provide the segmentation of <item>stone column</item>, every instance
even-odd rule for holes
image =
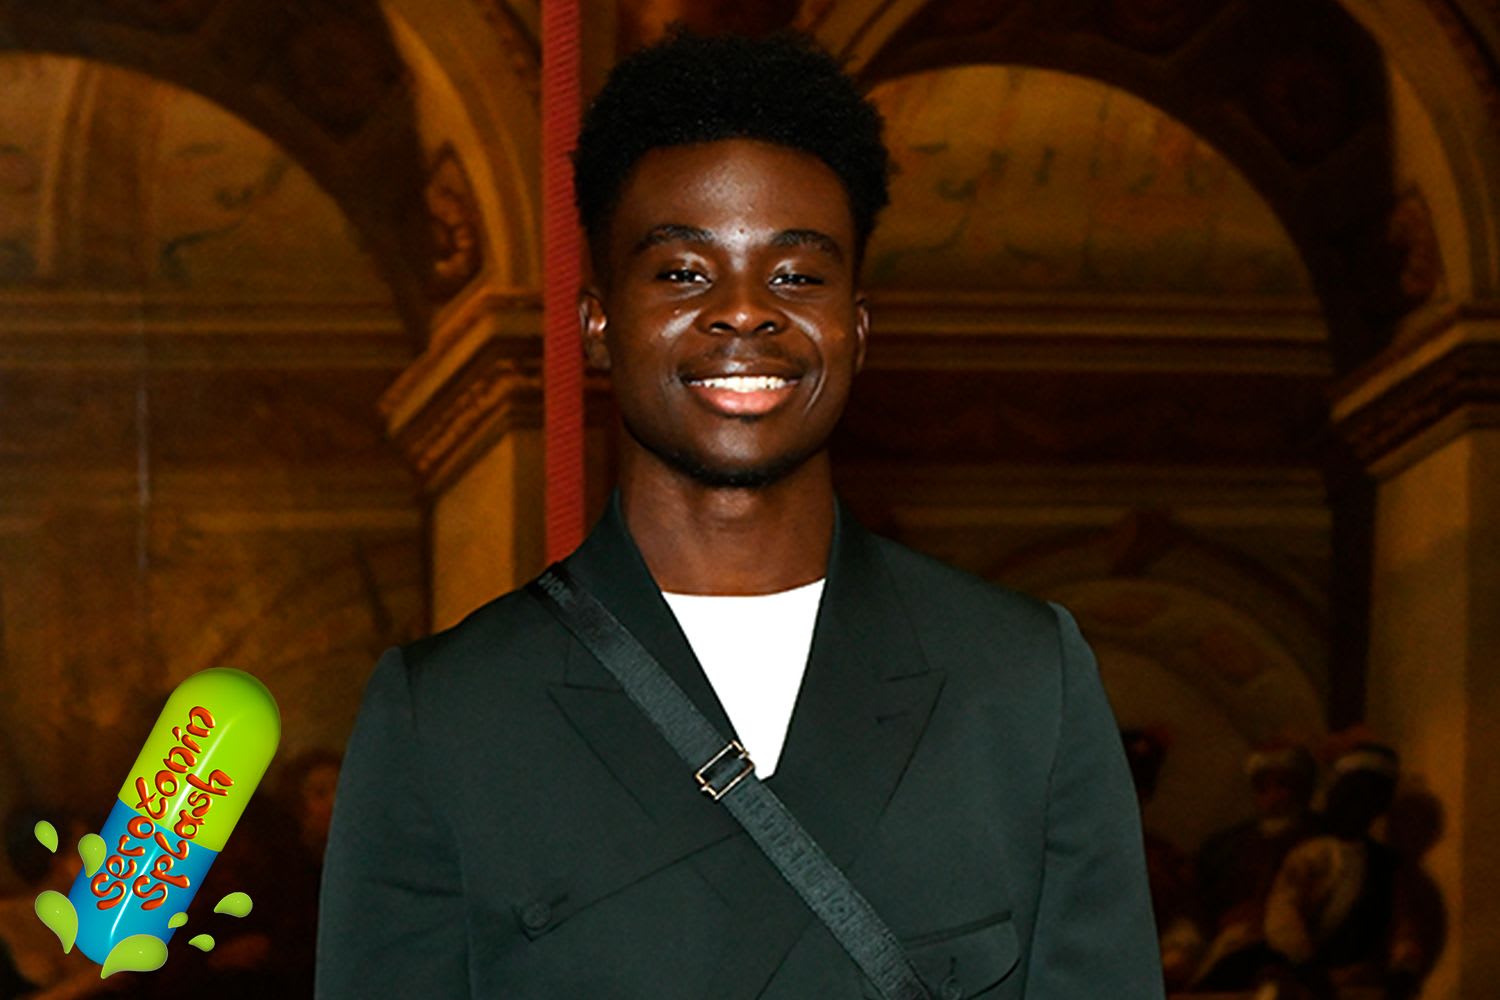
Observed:
[[[473,294],[438,317],[428,348],[398,379],[381,399],[389,433],[416,472],[429,507],[429,586],[432,630],[450,627],[479,605],[527,581],[544,567],[540,298],[535,293],[490,291]],[[601,510],[610,486],[610,415],[607,382],[591,375],[586,383],[588,508],[591,518]]]
[[[540,306],[534,295],[483,293],[471,297],[439,319],[427,350],[403,373],[381,400],[389,433],[417,473],[429,508],[429,589],[433,630],[448,627],[485,601],[504,592],[538,568],[541,559],[540,354]]]
[[[1492,996],[1500,971],[1500,803],[1500,605],[1500,307],[1455,309],[1429,323],[1421,335],[1405,337],[1359,374],[1335,406],[1335,420],[1377,482],[1367,713],[1371,726],[1401,751],[1407,773],[1437,795],[1445,810],[1444,832],[1425,863],[1444,895],[1449,925],[1448,943],[1423,996],[1469,1000]]]

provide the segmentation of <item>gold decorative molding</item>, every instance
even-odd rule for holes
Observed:
[[[539,3],[525,7],[502,0],[473,0],[483,19],[493,27],[510,61],[512,70],[532,96],[539,99],[540,85]]]
[[[13,289],[0,292],[0,369],[64,369],[68,370],[269,368],[273,369],[400,368],[414,355],[410,336],[391,304],[364,300],[331,301],[325,296],[303,300],[289,297],[238,300],[200,295],[75,290],[61,291]]]
[[[433,244],[433,258],[429,275],[429,294],[435,303],[445,302],[453,298],[479,274],[486,254],[482,239],[483,223],[468,173],[453,146],[449,143],[443,145],[433,157],[424,194]]]
[[[1398,338],[1391,348],[1347,381],[1333,408],[1334,422],[1358,459],[1379,478],[1387,478],[1471,429],[1500,427],[1500,303],[1453,308],[1426,316],[1423,325]]]
[[[490,291],[467,299],[441,319],[428,350],[399,377],[380,401],[389,434],[430,495],[440,494],[472,464],[511,432],[540,429],[542,422],[542,355],[540,299],[533,291]],[[589,425],[603,423],[608,388],[602,377],[586,382]]]
[[[1482,40],[1482,34],[1462,10],[1462,5],[1449,0],[1426,0],[1426,6],[1431,12],[1467,71],[1471,74],[1482,96],[1486,110],[1496,121],[1500,121],[1500,88],[1497,84],[1493,56]]]
[[[530,357],[509,355],[502,345],[492,343],[476,354],[404,426],[392,428],[393,440],[414,469],[427,492],[439,494],[478,458],[511,432],[541,425],[541,383],[539,367]]]
[[[380,405],[391,433],[395,436],[425,410],[430,410],[435,396],[491,340],[502,342],[501,354],[521,358],[535,353],[539,358],[541,329],[540,300],[537,294],[515,290],[486,290],[459,298],[437,317],[426,351],[414,359],[383,396]]]
[[[65,511],[87,511],[100,517],[130,511],[144,516],[155,510],[188,517],[250,523],[333,523],[343,518],[345,527],[402,525],[417,528],[421,522],[409,477],[394,461],[384,468],[367,465],[319,470],[298,469],[295,475],[269,476],[256,469],[213,468],[160,470],[144,478],[136,468],[101,467],[79,462],[48,462],[0,468],[0,518],[36,519]]]

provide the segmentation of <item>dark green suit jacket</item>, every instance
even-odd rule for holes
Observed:
[[[457,627],[383,656],[368,687],[341,776],[325,867],[318,949],[318,996],[330,1000],[389,997],[852,1000],[875,995],[846,955],[723,808],[699,793],[690,773],[606,671],[529,594],[517,591],[480,608]],[[769,783],[899,935],[935,997],[1145,1000],[1163,995],[1135,802],[1117,731],[1091,655],[1067,612],[982,582],[868,533],[840,512],[812,648],[781,760]],[[566,565],[628,626],[723,733],[733,730],[614,506]]]

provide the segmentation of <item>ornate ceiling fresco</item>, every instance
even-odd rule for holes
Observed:
[[[11,286],[144,289],[158,291],[385,302],[391,295],[343,214],[306,172],[268,138],[218,106],[181,88],[126,70],[66,57],[15,53],[0,58],[0,82],[7,99],[0,103],[0,284]]]
[[[390,273],[365,246],[379,226],[350,224],[352,200],[336,203],[305,165],[310,160],[213,101],[172,83],[98,61],[52,55],[0,54],[0,753],[0,809],[66,784],[60,761],[84,776],[70,791],[80,806],[107,790],[120,758],[140,741],[139,725],[183,675],[213,664],[247,667],[274,689],[282,704],[287,750],[342,745],[353,719],[356,692],[380,648],[421,631],[426,620],[423,518],[411,481],[387,442],[376,400],[414,353],[392,299]],[[444,220],[446,290],[472,275],[473,247],[452,204],[465,196],[467,177],[451,159],[434,171],[429,215]],[[357,174],[374,215],[398,203],[380,187],[402,164],[388,154],[389,175],[322,168],[321,182]],[[358,117],[331,94],[316,120],[335,131]]]
[[[866,276],[872,286],[1048,292],[1311,296],[1310,280],[1296,248],[1263,199],[1224,157],[1185,126],[1140,99],[1102,83],[1054,71],[1004,66],[973,66],[907,75],[876,86],[871,94],[885,116],[896,169],[890,208],[873,239]]]

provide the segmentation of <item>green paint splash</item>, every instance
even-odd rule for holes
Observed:
[[[105,843],[99,835],[92,833],[87,833],[78,841],[77,848],[80,857],[83,861],[86,875],[93,876],[99,869],[103,863],[107,852]]]
[[[186,912],[178,912],[168,919],[168,927],[174,929],[185,925],[188,921],[188,916]]]
[[[209,952],[214,948],[215,944],[214,938],[210,935],[206,933],[196,935],[187,942],[192,946],[204,952]]]
[[[68,897],[54,890],[45,890],[36,897],[34,908],[38,917],[58,938],[65,954],[70,952],[76,940],[78,921],[76,912]]]
[[[243,892],[232,892],[221,899],[214,907],[214,913],[224,913],[236,917],[246,917],[252,910],[252,901],[248,894]]]
[[[167,947],[161,939],[149,934],[137,934],[125,938],[116,944],[110,952],[101,970],[100,978],[104,979],[120,971],[132,971],[149,972],[161,968],[167,960]]]
[[[59,839],[56,829],[51,823],[45,820],[40,820],[34,826],[33,830],[35,838],[50,852],[55,853],[58,847]]]

